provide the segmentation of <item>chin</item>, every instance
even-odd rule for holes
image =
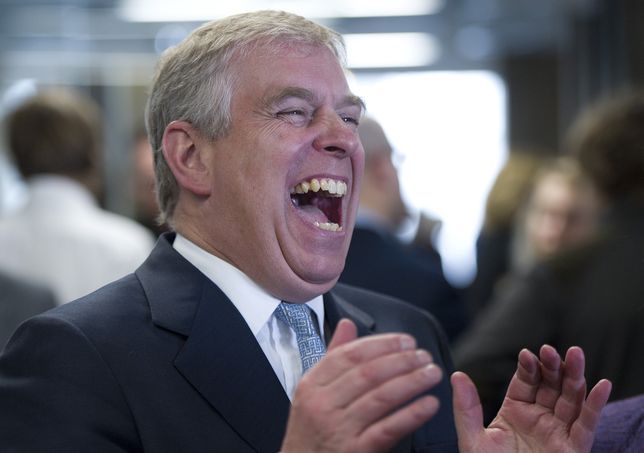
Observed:
[[[312,276],[298,277],[294,280],[289,282],[285,282],[284,286],[280,290],[278,296],[282,299],[291,302],[305,302],[325,293],[334,287],[337,282],[339,277],[339,273],[334,273],[332,277],[326,278],[317,274],[313,280]]]
[[[293,291],[295,298],[291,297],[289,301],[294,302],[306,302],[331,290],[335,285],[337,281],[337,277],[336,279],[330,282],[321,283],[317,284],[313,284],[307,283],[298,288]]]

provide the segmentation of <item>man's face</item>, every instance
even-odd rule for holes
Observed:
[[[343,71],[333,54],[327,48],[285,48],[277,53],[260,48],[238,61],[235,67],[238,78],[232,100],[232,126],[227,136],[209,144],[207,163],[212,175],[212,193],[208,201],[203,234],[212,252],[232,263],[277,298],[294,302],[307,300],[330,289],[342,271],[354,223],[364,162],[364,153],[357,134],[357,124],[363,109],[359,100],[350,93]]]

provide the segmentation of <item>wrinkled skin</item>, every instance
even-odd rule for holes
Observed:
[[[234,63],[238,77],[232,100],[232,127],[225,137],[212,141],[183,124],[174,123],[179,132],[190,136],[190,141],[182,146],[193,151],[184,153],[186,162],[179,161],[172,170],[176,177],[184,169],[189,175],[181,185],[183,189],[175,216],[176,229],[197,245],[233,264],[275,297],[293,302],[306,301],[329,290],[336,282],[343,268],[357,209],[359,187],[364,165],[364,153],[357,134],[357,127],[362,111],[362,102],[350,92],[343,70],[334,55],[327,48],[301,47],[267,51],[260,47]],[[298,209],[291,200],[290,189],[302,181],[325,177],[346,182],[348,190],[339,207],[342,230],[326,231],[313,224],[322,217],[320,211]],[[165,140],[171,150],[176,141]]]

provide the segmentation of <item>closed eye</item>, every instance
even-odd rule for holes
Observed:
[[[303,109],[288,109],[277,112],[275,116],[297,126],[302,126],[306,125],[310,122],[311,118],[311,114],[307,110]]]
[[[359,119],[352,116],[345,115],[341,115],[341,118],[343,122],[355,125],[356,126],[360,125],[359,124]]]
[[[290,116],[303,115],[307,114],[302,110],[296,109],[292,110],[281,111],[277,113],[277,116]]]

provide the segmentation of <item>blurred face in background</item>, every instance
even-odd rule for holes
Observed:
[[[375,120],[369,117],[364,117],[358,129],[360,140],[365,150],[365,171],[360,200],[361,205],[375,214],[380,216],[382,221],[386,222],[391,229],[395,230],[407,216],[408,212],[401,195],[399,178],[395,158],[401,158],[393,149],[381,125]]]
[[[526,217],[526,224],[527,238],[536,259],[545,258],[560,250],[576,244],[586,239],[595,231],[598,206],[598,202],[594,192],[586,183],[575,181],[557,172],[544,175],[537,180],[531,196]]]
[[[379,190],[378,192],[386,219],[389,223],[392,229],[398,228],[408,215],[408,211],[401,195],[398,171],[392,159],[392,154],[390,150],[389,153],[384,153],[376,158],[378,161],[371,166],[378,166],[377,170],[372,171],[371,177],[376,180],[371,183],[377,185]]]

